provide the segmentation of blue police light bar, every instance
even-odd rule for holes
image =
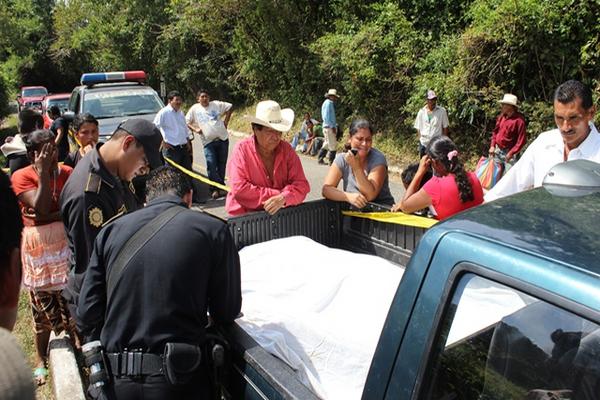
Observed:
[[[125,71],[113,72],[91,73],[86,73],[82,75],[80,80],[81,84],[87,86],[99,83],[105,83],[127,81],[135,81],[140,82],[146,80],[146,73],[140,70],[138,71]]]

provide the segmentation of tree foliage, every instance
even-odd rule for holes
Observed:
[[[22,84],[45,84],[53,90],[66,90],[76,85],[81,72],[108,70],[145,69],[155,87],[163,76],[168,89],[179,89],[191,100],[196,89],[206,87],[219,97],[246,104],[269,97],[300,112],[311,109],[319,118],[318,109],[327,88],[337,88],[343,97],[338,109],[342,121],[361,115],[373,120],[387,136],[415,142],[412,122],[428,88],[438,91],[439,102],[449,110],[451,134],[464,150],[478,151],[486,146],[501,95],[510,91],[521,99],[532,137],[553,125],[551,104],[554,88],[569,78],[581,79],[597,90],[600,86],[600,28],[596,21],[600,11],[600,2],[575,0],[394,0],[222,0],[217,3],[207,0],[109,0],[102,2],[87,0],[0,0],[0,74],[12,92]]]

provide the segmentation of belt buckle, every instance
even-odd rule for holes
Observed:
[[[139,350],[135,350],[130,352],[125,353],[126,357],[126,375],[133,377],[142,377],[142,358],[143,353]]]

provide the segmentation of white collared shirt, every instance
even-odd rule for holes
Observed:
[[[532,188],[541,186],[544,178],[549,170],[554,166],[564,161],[564,144],[561,133],[558,129],[541,133],[529,146],[521,158],[500,180],[485,196],[485,202],[490,201]],[[567,160],[584,159],[600,163],[600,134],[594,125],[590,124],[591,131],[585,140],[576,148],[569,152]]]
[[[443,129],[448,127],[449,123],[447,113],[445,108],[437,105],[432,111],[430,117],[428,114],[428,110],[427,105],[420,109],[414,123],[414,128],[418,130],[420,135],[420,143],[424,146],[426,146],[432,138],[443,134]]]
[[[156,115],[153,122],[159,129],[165,142],[171,145],[175,146],[187,144],[188,140],[188,128],[185,120],[185,116],[181,110],[175,111],[169,103],[168,105],[161,109]]]

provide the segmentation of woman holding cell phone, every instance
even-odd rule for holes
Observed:
[[[350,124],[349,137],[346,153],[338,153],[326,176],[322,191],[323,196],[328,199],[336,201],[345,201],[357,208],[363,208],[370,202],[390,206],[395,203],[389,188],[387,162],[383,153],[372,147],[373,129],[370,123],[364,119],[357,119]],[[341,179],[343,182],[342,189],[337,188]]]

